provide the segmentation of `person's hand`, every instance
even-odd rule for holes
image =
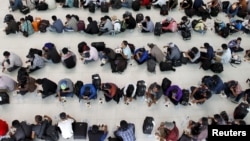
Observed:
[[[2,72],[4,72],[6,68],[4,66],[2,69]]]

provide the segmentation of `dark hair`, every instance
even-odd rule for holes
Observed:
[[[145,17],[147,21],[150,21],[151,20],[149,16],[147,16]]]
[[[205,126],[208,125],[208,118],[206,117],[202,117],[201,120],[201,124]]]
[[[59,113],[61,114],[59,115],[61,119],[66,119],[67,116],[65,112],[61,112],[63,113]]]
[[[214,114],[214,119],[218,121],[216,122],[222,122],[223,121],[222,117],[218,114]]]
[[[204,47],[207,48],[209,47],[209,43],[205,42],[207,43],[204,43]]]
[[[85,89],[84,95],[86,96],[90,96],[91,91],[89,90],[91,90],[89,86],[88,85]]]
[[[10,54],[10,52],[6,51],[4,51],[3,56],[9,56]]]
[[[102,89],[110,89],[111,87],[112,86],[108,83],[104,83],[102,86]]]
[[[58,20],[57,19],[57,18],[54,14],[52,17],[53,22],[54,21]]]
[[[70,18],[69,19],[72,17],[70,16],[72,15],[68,14],[67,13],[66,18]]]
[[[242,39],[243,38],[239,37],[236,39],[241,41]]]
[[[183,16],[181,19],[184,21],[187,21],[188,20],[187,16]]]
[[[193,52],[195,53],[193,54],[197,54],[199,51],[197,47],[193,47],[191,50]]]
[[[125,120],[121,120],[120,122],[120,126],[123,131],[127,130],[128,128],[128,124]]]
[[[63,54],[67,54],[68,52],[68,48],[63,48],[62,50]]]
[[[36,83],[38,84],[42,84],[43,80],[41,79],[36,79]]]
[[[19,121],[17,120],[13,120],[12,122],[12,126],[16,128],[20,127],[21,125]]]
[[[228,49],[227,43],[226,45],[225,43],[221,45],[222,49],[225,49],[223,50]]]
[[[92,128],[92,133],[97,133],[99,129],[100,128],[96,125],[93,125]]]
[[[125,40],[123,40],[123,43],[126,47],[128,44],[129,43]]]
[[[37,115],[35,116],[35,120],[37,123],[41,123],[43,118],[42,117],[41,115]]]
[[[91,22],[93,21],[92,17],[88,17],[87,19],[90,23]]]

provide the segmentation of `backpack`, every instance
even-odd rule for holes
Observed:
[[[224,38],[227,38],[228,37],[230,33],[230,29],[227,27],[222,28],[219,32],[219,35]]]
[[[145,16],[141,13],[137,13],[136,16],[136,22],[139,23],[142,21],[143,21],[144,17]]]
[[[224,68],[223,69],[223,64],[219,62],[215,62],[217,63],[212,63],[210,68],[212,72],[213,71],[215,73],[219,73],[223,72]]]
[[[189,100],[190,94],[189,90],[185,89],[182,89],[182,95],[181,99],[179,103],[185,106],[187,106],[189,104]]]
[[[92,77],[92,83],[97,90],[100,89],[101,85],[101,79],[99,74],[93,74]]]
[[[140,0],[136,0],[132,2],[132,9],[135,11],[139,11],[141,5],[140,4]]]
[[[59,139],[59,134],[56,126],[54,125],[49,125],[46,129],[45,133],[46,135],[45,140],[52,141],[58,141]]]
[[[160,67],[160,71],[171,71],[169,70],[175,71],[174,67],[173,69],[172,61],[163,61],[165,62],[160,62],[159,67]]]
[[[241,64],[242,60],[241,62],[241,57],[238,55],[232,55],[230,62],[232,64]]]
[[[202,61],[201,66],[202,69],[205,70],[209,70],[212,63],[210,62],[212,61],[205,59],[207,60]]]
[[[115,9],[120,9],[122,7],[122,3],[121,0],[114,0],[112,4],[112,8]]]
[[[171,86],[172,82],[171,80],[166,77],[165,76],[162,80],[161,87],[164,93],[165,93],[170,86]]]
[[[11,14],[6,14],[4,18],[4,22],[7,23],[5,22],[10,22],[11,20],[15,20],[13,15]]]
[[[135,94],[136,98],[138,96],[139,97],[144,96],[146,92],[146,85],[144,80],[138,80],[137,82],[137,86]]]
[[[79,80],[75,82],[77,83],[74,84],[74,93],[80,100],[80,93],[81,89],[84,84],[83,81]]]
[[[160,9],[160,15],[164,15],[162,16],[168,15],[168,9],[167,5],[162,5],[162,7]]]
[[[127,97],[131,97],[133,93],[135,88],[134,87],[132,84],[129,84],[126,90],[126,95]]]
[[[147,116],[147,118],[146,116],[143,123],[143,127],[142,127],[144,135],[145,134],[151,134],[153,130],[154,126],[154,118],[152,117]]]
[[[156,70],[156,63],[155,59],[151,59],[153,58],[147,60],[147,70],[152,73],[156,71],[155,68]]]
[[[84,31],[85,29],[85,22],[83,20],[79,20],[77,24],[77,27],[78,31]]]
[[[128,43],[128,45],[130,49],[132,54],[134,54],[135,50],[135,45],[131,43]]]
[[[39,31],[43,33],[45,33],[47,30],[47,26],[48,28],[50,24],[48,20],[44,20],[44,19],[40,21],[39,26]]]
[[[7,104],[11,103],[10,102],[9,96],[7,92],[0,92],[0,105]]]
[[[45,2],[42,1],[40,2],[39,3],[36,7],[37,10],[40,11],[44,11],[48,9],[48,4]]]

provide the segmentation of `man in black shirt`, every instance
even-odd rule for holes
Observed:
[[[46,78],[41,78],[43,79],[37,79],[36,82],[37,84],[42,85],[42,89],[44,90],[37,90],[37,92],[42,94],[42,98],[46,98],[46,97],[56,93],[57,85],[56,83]]]

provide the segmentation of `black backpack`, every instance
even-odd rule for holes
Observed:
[[[46,133],[45,140],[50,141],[58,141],[59,139],[59,134],[57,128],[57,126],[53,125],[49,125],[46,129],[45,135]]]
[[[203,62],[202,60],[201,67],[203,70],[209,70],[211,65],[212,64],[210,60],[204,60]]]
[[[7,92],[0,92],[0,105],[7,104],[9,104],[10,103],[9,96]]]
[[[168,15],[168,9],[167,5],[162,5],[162,7],[160,9],[160,15],[164,15],[162,16]]]
[[[73,2],[73,6],[76,8],[79,8],[79,0],[74,0]]]
[[[210,66],[211,71],[213,71],[215,73],[219,73],[223,72],[224,68],[223,69],[223,64],[218,62],[211,64],[211,68]]]
[[[101,79],[99,74],[93,74],[92,77],[92,83],[97,90],[99,90],[101,86]]]
[[[147,70],[152,73],[156,71],[155,68],[156,70],[156,63],[155,59],[151,58],[152,59],[148,59],[147,62]]]
[[[143,123],[143,127],[142,127],[144,135],[145,134],[151,134],[153,130],[154,126],[154,118],[152,117],[147,116],[147,118],[146,116]]]
[[[145,16],[141,13],[137,13],[136,16],[136,22],[139,23],[142,21],[143,21],[144,17]]]
[[[161,86],[164,93],[165,93],[170,86],[171,86],[172,82],[171,80],[166,77],[165,76],[162,80]]]
[[[140,80],[138,81],[137,82],[137,86],[135,96],[135,97],[139,96],[138,97],[144,96],[146,92],[146,85],[144,80]]]
[[[13,15],[11,14],[6,14],[4,18],[4,22],[10,22],[11,20],[15,20]]]
[[[140,0],[136,0],[132,2],[132,9],[135,11],[139,11],[140,7]]]
[[[39,30],[40,32],[45,33],[47,30],[47,26],[48,28],[50,24],[48,20],[41,20],[39,24]]]
[[[185,89],[182,90],[182,95],[181,99],[179,103],[185,106],[187,106],[189,104],[189,100],[190,94],[189,90]]]

